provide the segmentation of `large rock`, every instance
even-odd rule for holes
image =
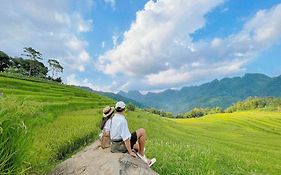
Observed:
[[[49,174],[52,175],[109,175],[158,175],[152,169],[139,158],[134,158],[127,154],[119,153],[111,153],[110,148],[106,149],[102,149],[98,146],[101,144],[97,141],[86,148],[57,166],[54,171]]]

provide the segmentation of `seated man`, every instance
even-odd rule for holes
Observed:
[[[144,158],[144,149],[146,138],[145,129],[141,128],[132,133],[131,134],[129,130],[127,121],[124,115],[125,108],[126,106],[124,102],[120,101],[116,103],[115,107],[116,113],[113,117],[110,131],[110,135],[112,142],[111,152],[124,152],[122,153],[128,152],[131,156],[136,157],[136,155],[133,151],[133,148],[139,147],[137,148],[138,154],[142,158]],[[136,143],[138,140],[138,146]],[[149,160],[147,162],[149,165]]]

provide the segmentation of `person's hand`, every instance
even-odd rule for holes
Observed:
[[[135,158],[136,157],[137,157],[135,153],[133,152],[129,153],[131,156]]]

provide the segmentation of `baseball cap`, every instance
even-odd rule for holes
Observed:
[[[115,106],[115,109],[120,109],[118,110],[125,109],[126,105],[123,101],[118,101]]]

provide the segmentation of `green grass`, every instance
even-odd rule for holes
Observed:
[[[96,125],[100,122],[100,110],[91,109],[82,111],[68,112],[64,113],[58,117],[55,121],[47,124],[42,127],[35,132],[39,133],[34,136],[34,142],[32,148],[32,154],[30,162],[33,166],[35,173],[41,173],[49,171],[54,167],[49,165],[54,165],[60,161],[63,160],[83,146],[87,145],[89,143],[94,141],[97,137],[99,130]]]
[[[4,97],[0,98],[0,131],[1,149],[0,153],[1,157],[0,162],[0,174],[18,174],[24,172],[36,174],[40,174],[45,173],[52,168],[59,162],[79,149],[87,144],[91,143],[96,137],[98,130],[95,124],[100,119],[99,114],[102,108],[106,105],[115,103],[114,101],[106,97],[91,93],[76,87],[64,85],[34,78],[19,78],[5,74],[0,74],[0,92],[4,92]],[[76,115],[75,110],[90,109],[97,111],[90,114],[84,115],[80,113]],[[27,127],[22,129],[21,124]],[[27,134],[18,134],[22,132]]]
[[[132,130],[141,126],[147,129],[149,137],[147,148],[147,154],[151,157],[156,156],[158,161],[154,169],[161,174],[278,174],[281,170],[281,112],[275,112],[249,111],[247,112],[238,112],[230,114],[213,114],[202,118],[192,119],[164,119],[142,112],[135,112],[128,114],[129,125],[133,126]]]
[[[202,118],[190,119],[167,119],[138,109],[135,111],[126,113],[131,132],[140,127],[145,128],[149,137],[146,147],[148,157],[157,157],[157,162],[152,168],[160,174],[255,174],[278,174],[281,170],[281,112],[251,111],[208,115]],[[4,91],[5,97],[0,104],[0,124],[8,118],[18,117],[27,124],[28,137],[28,143],[19,150],[23,151],[27,149],[27,154],[20,154],[17,162],[23,161],[21,167],[17,172],[21,172],[25,168],[29,168],[27,174],[43,174],[48,172],[56,165],[96,139],[99,131],[98,125],[101,118],[101,110],[105,105],[115,103],[111,100],[73,87],[43,81],[25,80],[0,76],[0,91]]]
[[[225,161],[221,161],[222,165],[215,165],[222,170],[217,173],[226,173],[237,172],[236,174],[242,173],[249,174],[277,174],[281,169],[281,147],[280,149],[281,141],[281,128],[280,124],[281,114],[277,112],[267,112],[252,111],[248,112],[239,112],[231,114],[218,114],[210,115],[204,118],[187,120],[177,120],[177,122],[185,127],[185,134],[188,136],[186,141],[202,147],[212,152],[212,157],[218,157]],[[196,136],[191,134],[196,132]],[[229,169],[223,169],[227,167]]]

